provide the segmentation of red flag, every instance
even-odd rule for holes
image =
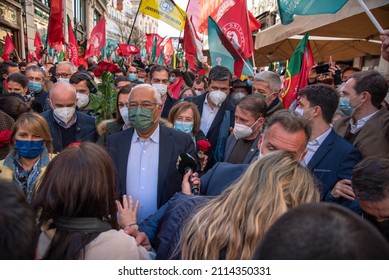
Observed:
[[[146,39],[147,37],[146,44],[146,53],[149,55],[153,54],[152,53],[152,47],[154,42],[154,38],[157,37],[157,42],[156,46],[158,50],[158,48],[165,38],[166,37],[162,37],[155,33],[148,33],[150,34],[146,34]],[[157,57],[159,53],[160,52],[158,52]]]
[[[68,27],[68,53],[70,62],[71,62],[76,66],[80,65],[79,64],[78,57],[78,44],[75,36],[73,30],[70,18],[67,15]]]
[[[43,46],[42,46],[38,49],[36,49],[34,53],[35,53],[35,58],[39,61],[41,61],[42,57]]]
[[[48,28],[47,41],[50,47],[53,48],[53,46],[60,43],[64,43],[63,25],[64,21],[63,12],[63,7],[62,0],[51,0],[50,6],[50,10],[49,23]]]
[[[189,64],[190,68],[198,72],[201,68],[201,62],[205,62],[207,59],[202,52],[202,43],[198,37],[196,32],[191,21],[187,16],[185,25],[184,34],[183,44],[183,48],[185,52],[185,57]]]
[[[27,61],[30,62],[34,60],[35,60],[35,58],[31,52],[29,50],[28,53]],[[36,50],[35,53],[37,56],[37,51],[39,50]]]
[[[118,44],[118,49],[121,56],[128,55],[136,54],[140,52],[140,50],[137,46],[130,44]]]
[[[195,11],[200,11],[200,14],[191,13],[194,17],[194,23],[198,22],[198,27],[196,24],[196,30],[201,33],[207,34],[208,30],[207,31],[208,17],[210,16],[216,19],[218,14],[224,14],[222,12],[225,8],[231,1],[219,0],[194,0],[190,1],[187,8],[188,12]],[[199,18],[196,20],[196,16]]]
[[[168,87],[168,91],[171,97],[177,99],[179,98],[179,96],[182,84],[183,84],[183,77],[180,77],[179,79]]]
[[[172,41],[172,38],[169,38],[166,42],[164,46],[164,60],[166,65],[169,65],[170,63],[171,57],[173,56],[174,52]]]
[[[87,43],[87,47],[84,58],[88,58],[98,54],[100,49],[104,47],[106,43],[106,28],[105,19],[103,16],[102,18],[92,30],[90,38]]]
[[[3,49],[2,58],[5,61],[9,61],[10,59],[10,55],[15,49],[15,47],[9,34],[7,32]]]
[[[249,24],[251,32],[258,30],[261,26],[260,22],[256,19],[250,11],[248,11],[249,19]]]
[[[246,59],[252,56],[253,50],[253,41],[249,23],[248,11],[246,5],[245,0],[236,0],[235,4],[228,9],[220,18],[217,22],[220,27],[225,35],[227,36],[234,46],[240,53],[243,58]]]
[[[43,44],[38,32],[35,33],[34,44],[35,48],[38,49],[43,46]]]

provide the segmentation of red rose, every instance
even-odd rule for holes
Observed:
[[[109,67],[108,71],[113,74],[115,74],[118,69],[119,68],[115,65],[113,64],[112,63]]]
[[[207,152],[211,146],[211,143],[207,140],[198,140],[197,142],[198,148],[201,150],[199,151],[206,152]]]
[[[94,73],[96,77],[100,77],[102,74],[102,70],[100,68],[96,68],[94,71]]]

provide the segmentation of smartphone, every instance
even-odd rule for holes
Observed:
[[[328,64],[321,64],[323,65],[319,65],[315,67],[316,73],[319,74],[325,73],[329,72],[330,65]]]

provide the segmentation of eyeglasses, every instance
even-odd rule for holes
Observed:
[[[61,73],[56,73],[56,77],[59,78],[67,78],[73,74]]]
[[[158,106],[158,103],[149,102],[146,101],[144,102],[139,103],[135,102],[129,102],[128,107],[130,109],[135,109],[140,106],[145,109],[150,109],[150,110],[154,109],[157,104]]]

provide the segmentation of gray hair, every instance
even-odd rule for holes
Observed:
[[[76,71],[77,73],[77,68],[73,63],[66,61],[61,61],[63,62],[59,62],[56,68],[57,70],[58,68],[58,66],[62,65],[66,65],[70,66],[70,68],[73,75]]]
[[[267,83],[269,85],[269,89],[270,89],[272,93],[276,92],[278,93],[281,89],[282,84],[281,80],[278,75],[271,71],[264,71],[259,73],[254,76],[254,81],[259,81]]]
[[[129,101],[131,94],[132,94],[134,90],[139,89],[148,89],[152,91],[157,104],[161,104],[162,103],[161,99],[161,95],[160,94],[154,87],[149,84],[140,84],[134,87],[133,87],[129,94],[128,99]]]
[[[265,133],[272,126],[276,124],[280,124],[287,132],[295,133],[300,131],[304,131],[306,135],[306,145],[310,139],[311,133],[311,126],[309,120],[300,115],[293,111],[284,109],[275,112],[268,120],[266,126]]]
[[[27,73],[31,71],[34,72],[41,72],[44,78],[45,76],[46,78],[46,74],[44,70],[40,67],[36,65],[31,65],[33,66],[28,66],[30,67],[26,68],[26,72],[25,73],[27,77]]]

